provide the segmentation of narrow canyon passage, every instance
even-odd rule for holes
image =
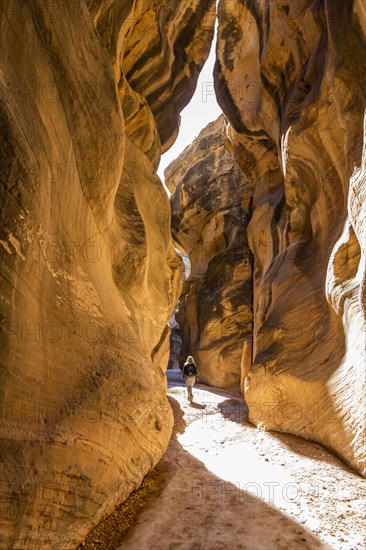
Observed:
[[[194,400],[191,406],[187,401],[180,370],[169,370],[168,375],[168,394],[175,418],[173,435],[166,453],[155,469],[147,500],[137,518],[136,526],[130,528],[117,550],[220,550],[224,549],[271,550],[334,548],[345,550],[361,550],[365,547],[364,524],[366,517],[364,505],[366,490],[363,480],[324,448],[291,435],[259,430],[246,421],[246,404],[239,394],[199,384],[194,391]],[[95,548],[116,550],[110,539],[116,527],[107,524],[80,547],[87,550]]]
[[[84,548],[148,550],[307,549],[359,550],[364,547],[366,452],[366,355],[366,12],[363,0],[2,0],[0,7],[0,262],[0,550],[72,550]],[[170,153],[184,131],[180,114],[196,98],[194,140],[167,166],[162,183],[163,154]],[[179,373],[167,368],[181,366],[189,354],[194,356],[200,375],[192,407],[187,404]],[[206,118],[208,100],[215,97],[215,110]]]

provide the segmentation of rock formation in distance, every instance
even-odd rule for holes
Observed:
[[[189,255],[191,266],[189,277],[185,281],[176,316],[183,333],[183,342],[180,364],[191,353],[198,362],[201,382],[222,387],[239,386],[241,358],[245,340],[252,338],[252,256],[247,243],[247,227],[250,217],[253,188],[237,167],[225,145],[225,132],[224,117],[220,116],[217,120],[209,124],[194,141],[165,171],[165,183],[171,191],[172,233],[175,241]]]

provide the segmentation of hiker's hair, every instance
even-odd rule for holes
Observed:
[[[192,356],[188,356],[187,359],[187,363],[194,363],[194,360]]]

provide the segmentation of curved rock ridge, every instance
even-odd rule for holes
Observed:
[[[182,266],[171,241],[169,200],[155,171],[163,148],[170,146],[178,129],[179,111],[190,99],[213,36],[215,1],[85,1],[3,0],[0,10],[1,68],[1,237],[1,418],[2,533],[1,548],[75,548],[91,527],[128,496],[164,453],[169,440],[173,419],[166,397],[165,371],[169,353],[169,332],[167,323],[180,294]]]
[[[139,142],[139,148],[142,141],[146,148],[157,140],[161,143],[163,153],[173,144],[178,132],[180,111],[188,104],[195,90],[199,73],[207,57],[207,49],[213,38],[216,15],[216,4],[214,0],[188,0],[184,3],[179,0],[159,0],[152,3],[145,0],[88,0],[89,9],[97,30],[112,59],[117,79],[124,98],[124,111],[128,110],[126,121],[126,133]],[[130,125],[130,113],[134,113],[134,123]],[[157,129],[151,123],[151,114],[155,121]],[[160,153],[153,159],[158,163],[160,159]]]
[[[324,444],[365,476],[365,241],[365,157],[363,133],[366,85],[365,5],[360,1],[330,2],[273,2],[265,0],[260,2],[220,0],[218,13],[219,21],[215,83],[218,100],[230,123],[228,134],[231,149],[244,174],[254,184],[253,213],[248,227],[249,243],[254,256],[253,293],[253,335],[252,358],[242,363],[242,387],[250,407],[250,419],[259,426],[297,434]]]
[[[175,318],[183,332],[183,343],[180,359],[181,365],[188,354],[192,353],[198,365],[202,382],[221,387],[239,386],[243,346],[248,347],[252,331],[252,258],[247,241],[247,225],[250,218],[252,195],[252,186],[237,167],[225,145],[225,132],[224,117],[220,116],[217,120],[207,126],[194,141],[165,171],[166,184],[173,193],[171,197],[173,239],[190,256],[191,272],[185,282]]]

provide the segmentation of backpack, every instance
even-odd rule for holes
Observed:
[[[191,363],[190,363],[186,365],[186,367],[185,371],[187,376],[195,375],[197,371],[196,368],[195,364]]]

